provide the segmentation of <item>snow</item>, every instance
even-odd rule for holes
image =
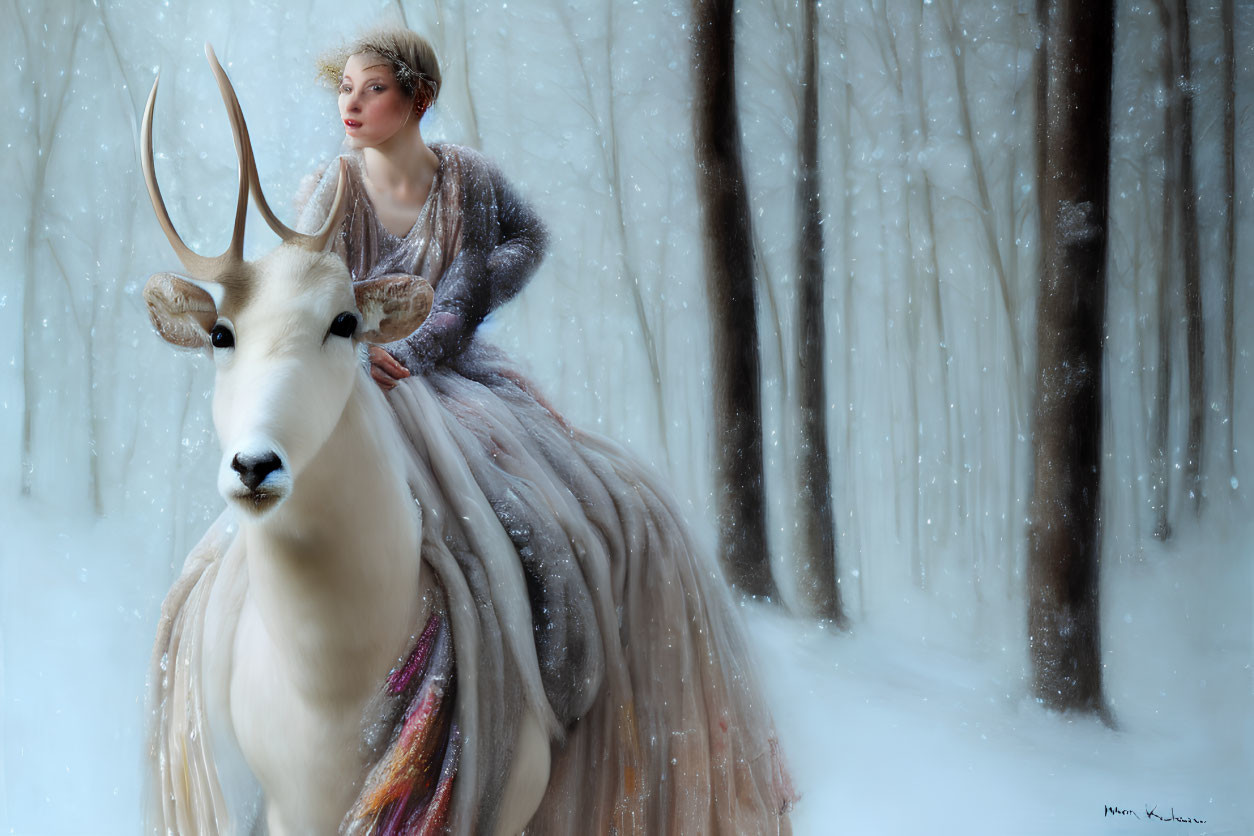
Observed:
[[[1139,561],[1105,567],[1104,646],[1107,691],[1118,726],[1112,730],[1091,717],[1057,715],[1029,699],[1024,665],[1001,654],[973,651],[970,637],[946,614],[917,603],[892,622],[857,623],[850,634],[835,633],[758,604],[745,605],[746,623],[794,782],[802,797],[793,815],[797,834],[1075,834],[1142,833],[1152,823],[1145,810],[1205,820],[1205,825],[1170,824],[1178,834],[1248,833],[1254,826],[1254,734],[1251,607],[1254,565],[1235,543],[1250,543],[1254,526],[1247,522],[1201,540],[1188,551],[1156,547]],[[145,667],[159,603],[152,590],[136,587],[130,573],[139,556],[160,546],[161,535],[123,519],[69,525],[59,508],[11,498],[0,507],[6,549],[0,554],[0,693],[4,706],[0,789],[0,832],[20,834],[128,834],[138,831]],[[1135,811],[1137,817],[1105,815],[1106,806]]]
[[[783,744],[803,796],[794,816],[798,834],[1093,834],[1158,832],[1147,812],[1206,820],[1204,825],[1172,823],[1180,834],[1248,833],[1254,826],[1254,712],[1254,621],[1249,600],[1254,578],[1248,551],[1231,545],[1249,542],[1254,530],[1248,523],[1192,550],[1154,549],[1141,562],[1104,568],[1103,649],[1106,688],[1117,725],[1111,730],[1092,717],[1064,715],[1045,710],[1029,697],[1025,667],[1018,672],[998,658],[971,652],[969,637],[942,628],[944,618],[855,626],[852,635],[833,634],[760,609],[751,614],[750,623]],[[1135,811],[1135,816],[1106,815],[1106,806]]]
[[[144,739],[144,683],[161,598],[151,584],[136,583],[146,556],[161,550],[160,535],[131,519],[72,521],[61,508],[8,496],[0,506],[0,530],[4,531],[0,562],[0,818],[0,832],[33,835],[138,833],[141,767],[146,750]]]

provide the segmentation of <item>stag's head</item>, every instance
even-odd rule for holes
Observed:
[[[143,291],[154,327],[165,340],[180,347],[210,349],[217,369],[212,415],[223,454],[217,484],[225,499],[248,514],[264,517],[289,496],[303,469],[316,457],[340,420],[360,378],[365,378],[358,349],[363,342],[389,342],[411,333],[430,310],[431,286],[422,279],[401,275],[354,285],[342,259],[331,250],[345,210],[346,174],[342,160],[334,205],[321,230],[302,235],[282,224],[268,206],[261,189],[244,118],[232,87],[210,46],[205,47],[231,121],[239,164],[239,186],[234,229],[230,245],[220,257],[204,257],[192,251],[175,231],[156,182],[151,135],[157,81],[148,100],[142,128],[142,162],[149,192],[158,220],[189,275],[163,273],[152,276]],[[260,213],[283,242],[256,262],[243,260],[243,239],[248,195],[250,190]]]

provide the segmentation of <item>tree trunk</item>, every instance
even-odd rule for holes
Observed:
[[[962,429],[961,412],[951,407],[955,399],[949,376],[953,360],[947,330],[938,251],[935,199],[928,169],[918,161],[918,155],[914,155],[918,170],[912,174],[922,185],[922,205],[924,211],[928,261],[926,271],[939,355],[939,371],[944,420],[944,460],[948,479],[957,485],[962,473],[960,451],[965,434]],[[925,94],[925,55],[922,36],[924,21],[920,11],[920,19],[914,29],[914,49],[916,74],[914,79],[916,124],[922,147],[929,148],[930,136],[928,100]],[[943,515],[939,521],[938,529],[946,533],[954,531],[953,506],[947,495]],[[965,509],[962,490],[957,490],[956,495],[958,520],[965,517]]]
[[[1012,414],[1017,424],[1021,411],[1023,400],[1016,382],[1023,370],[1018,326],[1015,314],[1016,305],[1007,275],[1006,264],[997,235],[994,211],[987,182],[986,167],[979,151],[970,104],[971,95],[966,82],[964,49],[971,48],[960,39],[959,33],[964,32],[958,19],[953,0],[945,0],[940,16],[955,76],[955,101],[958,107],[959,123],[968,148],[972,171],[979,200],[980,218],[989,263],[996,274],[1012,352],[1012,366],[1007,372],[1008,385],[1014,397]]]
[[[615,89],[614,56],[614,5],[606,4],[604,75],[599,82],[605,86],[607,107],[604,120],[600,114],[593,82],[584,51],[571,23],[571,10],[565,6],[558,6],[557,15],[566,32],[581,73],[586,97],[585,110],[591,118],[597,135],[612,138],[600,144],[604,176],[610,185],[614,215],[613,224],[618,236],[617,253],[620,281],[630,289],[645,354],[648,361],[657,407],[655,414],[659,441],[665,461],[670,465],[671,457],[659,345],[647,309],[628,233],[624,200],[626,185],[619,156],[617,114],[619,98]]]
[[[848,465],[854,461],[855,440],[857,433],[854,424],[857,414],[854,408],[855,396],[854,390],[857,368],[854,349],[857,343],[857,327],[853,315],[855,308],[854,298],[855,270],[852,197],[854,193],[852,169],[854,165],[852,119],[854,111],[853,73],[849,53],[849,6],[842,3],[837,39],[838,75],[842,80],[842,110],[840,122],[841,166],[841,218],[838,228],[840,241],[842,289],[841,329],[844,343],[844,380],[845,402],[841,411],[844,427],[844,461],[850,482],[854,482],[854,468]],[[846,544],[853,543],[853,560],[858,604],[865,613],[866,595],[863,566],[862,533],[856,521],[860,519],[857,491],[850,491],[847,497],[848,506],[845,512],[850,523],[846,530]]]
[[[1167,43],[1163,58],[1165,82],[1168,93],[1164,116],[1163,148],[1164,166],[1162,197],[1162,247],[1159,265],[1157,294],[1158,312],[1157,358],[1151,444],[1151,485],[1154,516],[1153,537],[1167,541],[1172,535],[1170,516],[1171,473],[1172,455],[1170,451],[1173,309],[1178,302],[1176,292],[1178,218],[1176,197],[1179,190],[1180,166],[1177,136],[1180,114],[1179,90],[1173,81],[1177,76],[1172,16],[1165,0],[1158,3]]]
[[[741,158],[741,144],[734,71],[734,6],[732,0],[694,0],[693,66],[696,89],[694,139],[706,258],[705,272],[711,320],[719,548],[731,585],[753,596],[777,598],[766,541],[759,359],[753,250],[749,208]]]
[[[904,242],[900,249],[900,266],[887,268],[891,274],[901,277],[904,288],[905,328],[905,425],[910,431],[904,434],[905,454],[898,456],[895,436],[892,455],[896,471],[905,474],[905,490],[894,490],[895,503],[900,507],[903,493],[907,507],[904,512],[898,511],[897,527],[900,539],[904,522],[912,577],[919,589],[926,591],[929,579],[922,546],[924,537],[920,495],[922,451],[925,437],[924,422],[920,421],[919,377],[927,375],[920,360],[922,309],[916,287],[921,285],[918,250],[912,243],[913,209],[918,189],[915,173],[921,166],[909,147],[910,132],[907,125],[906,82],[888,5],[872,3],[875,38],[887,76],[898,100],[887,108],[897,111],[897,159],[900,163],[902,180],[889,185],[884,182],[890,172],[882,168],[877,177],[880,225],[884,242],[900,238],[894,230],[904,230]],[[904,191],[902,218],[886,211],[884,196]],[[898,321],[887,287],[883,297],[886,323]],[[894,330],[890,327],[886,332],[884,357],[894,357],[888,337]],[[893,396],[891,411],[897,415],[896,400]]]
[[[1188,385],[1188,422],[1185,464],[1185,484],[1196,514],[1200,515],[1202,502],[1201,464],[1203,455],[1205,400],[1204,330],[1202,313],[1201,274],[1193,149],[1193,102],[1189,23],[1187,0],[1176,0],[1173,21],[1173,53],[1176,57],[1178,74],[1172,81],[1177,85],[1180,104],[1180,120],[1176,127],[1179,132],[1181,239],[1183,259],[1183,283],[1185,300]]]
[[[1100,550],[1102,338],[1104,324],[1110,107],[1114,17],[1112,0],[1039,0],[1038,17],[1044,33],[1038,66],[1039,176],[1044,259],[1038,305],[1038,368],[1035,416],[1035,465],[1029,529],[1029,635],[1036,697],[1053,709],[1106,713],[1102,694],[1098,607],[1098,571]]]
[[[1226,226],[1223,295],[1226,424],[1227,428],[1225,454],[1228,459],[1230,484],[1233,491],[1237,490],[1235,424],[1235,296],[1236,207],[1235,202],[1236,180],[1235,157],[1235,87],[1234,0],[1221,0],[1224,74],[1223,79],[1224,112],[1223,151],[1225,171],[1225,208]]]
[[[817,0],[806,0],[804,10],[804,61],[802,83],[802,111],[799,129],[799,152],[798,212],[801,224],[798,303],[800,376],[799,381],[800,419],[800,495],[798,504],[801,530],[798,579],[802,598],[812,614],[844,627],[845,620],[837,578],[837,545],[832,504],[826,420],[824,300],[823,285],[824,269],[818,150],[818,88],[815,22]]]

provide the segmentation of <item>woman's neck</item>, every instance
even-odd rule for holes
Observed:
[[[362,150],[366,176],[374,190],[399,204],[421,204],[426,197],[439,163],[439,158],[424,142],[415,123],[412,130],[403,130],[377,146],[367,147]]]

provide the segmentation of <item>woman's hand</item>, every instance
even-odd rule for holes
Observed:
[[[410,376],[410,372],[388,352],[378,345],[369,345],[368,352],[371,365],[370,370],[372,378],[384,391],[389,391],[394,388],[400,380]]]

